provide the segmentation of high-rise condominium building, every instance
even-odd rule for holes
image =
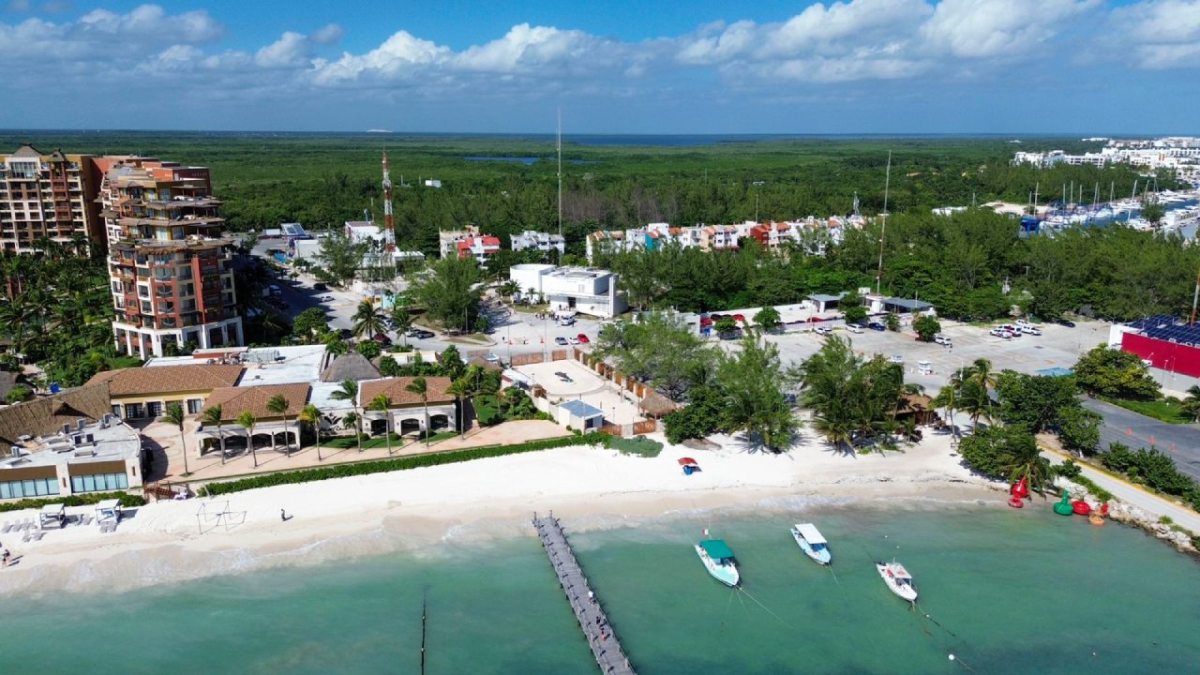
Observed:
[[[39,250],[38,244],[45,240],[57,242],[81,254],[103,251],[105,244],[104,229],[94,200],[98,175],[92,156],[65,154],[58,150],[46,155],[30,145],[25,145],[8,155],[0,155],[0,249],[15,253],[29,253]]]
[[[94,159],[101,173],[99,199],[108,242],[110,282],[116,314],[113,327],[117,351],[145,358],[162,355],[173,346],[181,348],[190,343],[199,348],[243,344],[242,320],[237,312],[233,268],[232,241],[224,236],[225,222],[218,214],[219,200],[213,197],[208,168],[186,166],[151,158],[108,156]]]

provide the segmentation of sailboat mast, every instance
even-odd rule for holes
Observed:
[[[892,156],[892,152],[889,150],[885,178],[885,190],[883,211],[881,213],[881,228],[879,257],[877,273],[877,285],[876,292],[881,293],[881,285],[884,245],[885,240],[887,211],[890,186],[890,169]]]

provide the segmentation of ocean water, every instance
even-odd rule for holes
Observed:
[[[1080,518],[1060,518],[1041,504],[1022,510],[953,506],[888,509],[826,506],[799,513],[696,513],[575,533],[565,521],[580,558],[634,664],[641,673],[1008,673],[1032,670],[1051,673],[1196,672],[1200,659],[1200,565],[1132,529],[1119,526],[1092,527]],[[4,598],[0,615],[0,672],[160,673],[165,672],[311,673],[350,672],[419,673],[422,598],[427,602],[427,673],[595,673],[595,665],[535,537],[445,544],[413,554],[396,554],[315,566],[283,568],[130,592]],[[709,578],[690,547],[705,526],[732,546],[740,562],[745,590],[729,590]],[[834,566],[824,570],[806,559],[792,541],[787,527],[801,518],[815,521],[833,544]],[[871,562],[895,556],[913,572],[922,597],[916,612],[886,590]]]

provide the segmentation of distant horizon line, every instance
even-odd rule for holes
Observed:
[[[1200,136],[1200,132],[1138,132],[1065,131],[935,132],[737,132],[585,132],[569,133],[564,130],[563,137],[681,137],[794,138],[837,137],[908,138],[917,137],[1002,138],[1018,139],[1022,137],[1053,138],[1099,137],[1114,138],[1133,138],[1187,136]],[[483,136],[506,137],[556,137],[556,131],[402,131],[375,129],[361,130],[316,130],[244,129],[240,130],[204,129],[68,128],[15,128],[0,128],[0,134],[13,135],[25,133],[38,134],[94,134],[117,133],[148,134],[295,135],[335,135],[390,136]]]

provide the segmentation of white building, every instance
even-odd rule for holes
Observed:
[[[560,235],[528,230],[518,234],[510,235],[512,251],[531,250],[537,250],[543,252],[548,252],[552,250],[557,250],[561,256],[565,251],[565,238]]]
[[[344,235],[354,243],[361,243],[368,242],[386,246],[394,246],[394,232],[371,221],[346,221],[344,225]]]
[[[74,424],[66,424],[59,433],[35,437],[12,446],[0,463],[0,500],[74,495],[91,492],[108,492],[140,487],[142,483],[142,447],[140,433],[114,416],[104,415],[99,422],[81,418]]]
[[[607,270],[573,267],[561,267],[545,264],[520,264],[510,268],[510,279],[518,284],[521,294],[528,294],[545,299],[551,311],[562,314],[579,313],[604,318],[613,318],[626,310],[625,297],[617,291],[618,275]]]

